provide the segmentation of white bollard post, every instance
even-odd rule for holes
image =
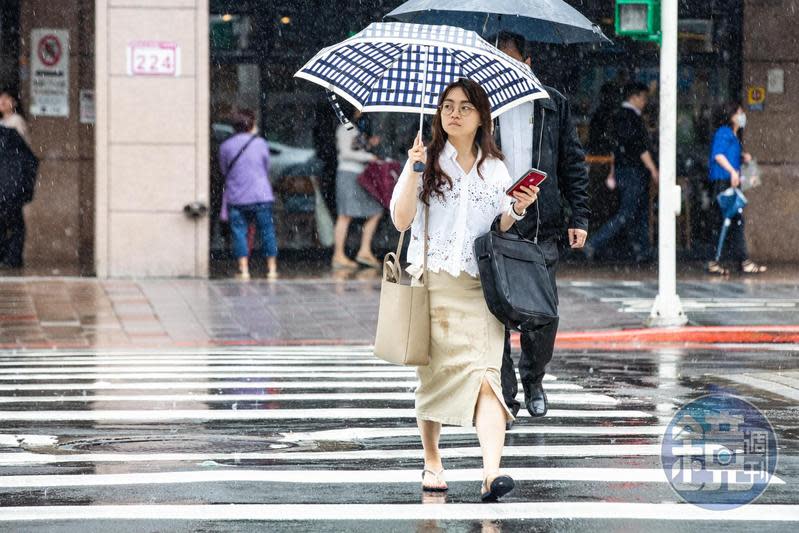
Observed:
[[[653,327],[674,327],[686,324],[687,319],[676,289],[676,215],[680,213],[681,201],[681,190],[676,184],[676,129],[677,107],[678,43],[678,0],[663,0],[661,17],[662,33],[660,72],[660,146],[659,169],[660,173],[659,194],[659,290],[646,325]]]

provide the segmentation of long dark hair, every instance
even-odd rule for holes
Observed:
[[[469,102],[474,105],[480,117],[480,125],[477,130],[474,141],[475,149],[479,147],[483,155],[477,164],[478,175],[482,178],[482,165],[488,157],[504,160],[504,156],[495,143],[492,133],[491,107],[487,95],[480,85],[470,79],[459,79],[446,87],[440,96],[438,107],[432,123],[432,141],[427,151],[427,161],[423,179],[423,186],[420,198],[427,206],[433,193],[442,198],[445,186],[452,190],[452,178],[441,169],[439,158],[449,136],[443,128],[441,115],[443,102],[454,88],[462,88]]]

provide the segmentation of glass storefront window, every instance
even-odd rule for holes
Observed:
[[[251,37],[253,29],[252,20],[250,16],[245,15],[223,14],[210,15],[210,43],[212,51],[241,51],[248,50],[251,45]]]

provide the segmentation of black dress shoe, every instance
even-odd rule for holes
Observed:
[[[532,417],[542,417],[546,415],[548,409],[547,402],[547,398],[541,383],[538,383],[531,386],[529,395],[526,399],[526,406],[529,412]]]

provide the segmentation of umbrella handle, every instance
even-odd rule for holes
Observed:
[[[424,114],[424,109],[427,86],[427,82],[429,62],[429,47],[425,46],[424,76],[422,82],[421,104],[420,108],[419,131],[419,137],[421,140],[422,136]],[[423,172],[425,168],[425,164],[421,162],[415,162],[413,166],[413,171],[418,173]]]

